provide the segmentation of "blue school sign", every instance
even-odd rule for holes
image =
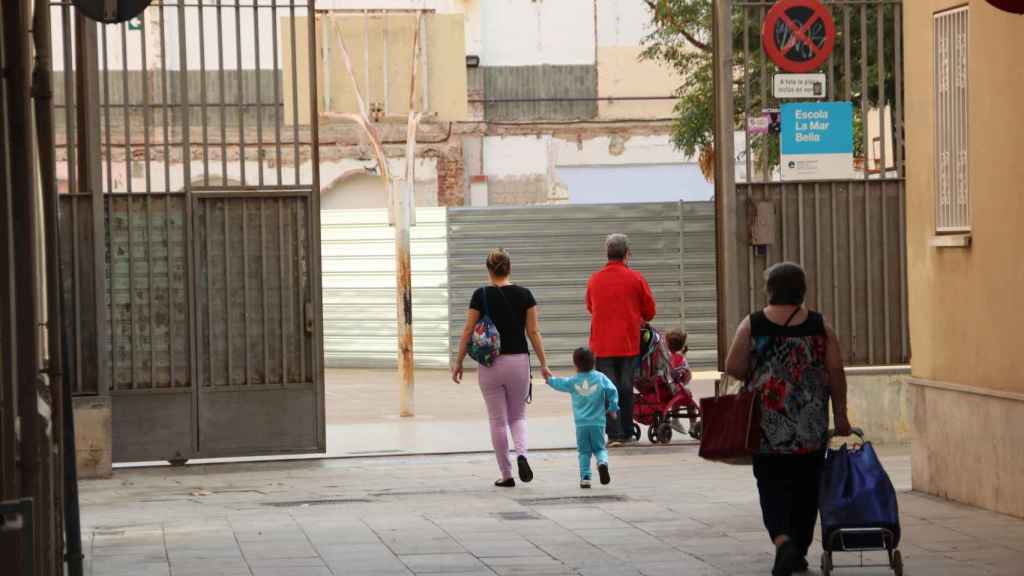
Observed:
[[[783,180],[830,180],[853,178],[853,108],[851,102],[805,102],[783,104],[780,111],[781,131],[780,153],[781,172]]]

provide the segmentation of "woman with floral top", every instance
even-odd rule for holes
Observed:
[[[753,472],[757,482],[764,523],[776,548],[773,576],[785,576],[807,570],[806,554],[812,542],[817,515],[818,484],[828,432],[830,400],[838,436],[851,432],[846,409],[846,383],[839,340],[822,315],[805,308],[806,276],[800,265],[786,262],[774,265],[766,273],[768,306],[743,320],[738,328],[727,358],[727,373],[745,382],[746,388],[759,392],[760,408],[761,446],[753,461]]]

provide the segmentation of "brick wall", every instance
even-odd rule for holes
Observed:
[[[438,157],[437,166],[438,206],[464,206],[466,193],[464,178],[464,163],[460,150],[454,150],[450,153]]]

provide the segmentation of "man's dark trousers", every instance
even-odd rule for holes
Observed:
[[[624,441],[633,435],[633,411],[634,403],[632,383],[635,357],[606,357],[596,359],[596,369],[601,372],[613,382],[618,390],[620,411],[617,419],[608,418],[606,428],[607,434],[610,441]]]

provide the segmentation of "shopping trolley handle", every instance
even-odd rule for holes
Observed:
[[[850,429],[850,434],[845,435],[846,437],[853,436],[858,436],[861,440],[865,440],[865,435],[863,430],[858,427],[854,427]],[[831,440],[831,439],[839,436],[834,429],[829,429],[827,435],[828,439]]]

